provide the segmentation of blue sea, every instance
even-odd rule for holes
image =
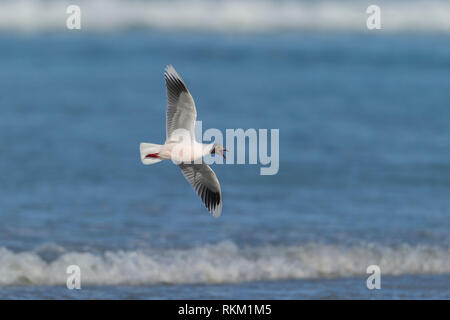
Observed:
[[[93,20],[80,30],[65,31],[64,18],[59,29],[39,15],[35,20],[12,20],[0,27],[0,299],[450,299],[450,26],[431,22],[419,30],[406,30],[408,25],[397,22],[395,30],[363,31],[351,24],[328,21],[327,28],[298,25],[288,19],[270,20],[267,25],[228,23],[227,16],[202,20],[194,26],[189,19],[170,25],[145,25],[139,20]],[[150,166],[140,164],[139,142],[164,143],[166,96],[163,72],[167,64],[173,64],[184,79],[195,100],[203,129],[279,129],[279,174],[260,176],[261,165],[213,165],[223,192],[223,212],[220,218],[212,218],[174,163],[167,161]],[[69,290],[66,286],[68,265],[79,265],[81,272],[81,290]],[[366,285],[369,265],[381,267],[381,289],[369,290]],[[151,2],[134,2],[143,7],[155,5]],[[28,21],[26,31],[19,28]]]

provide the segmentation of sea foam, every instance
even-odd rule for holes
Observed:
[[[149,28],[165,30],[199,30],[229,32],[250,32],[292,30],[355,31],[366,31],[367,8],[374,1],[310,0],[286,0],[282,1],[268,0],[174,0],[170,1],[162,0],[79,0],[75,3],[81,7],[82,30],[86,32],[93,31],[113,31],[134,28]],[[414,31],[450,32],[450,2],[445,0],[380,0],[375,3],[381,8],[381,19],[383,32]],[[66,8],[74,2],[66,0],[2,0],[0,4],[0,30],[20,31],[65,30],[67,17]]]
[[[350,246],[314,243],[301,245],[241,247],[230,241],[225,241],[216,244],[184,249],[156,249],[121,251],[109,251],[99,254],[87,252],[71,252],[60,248],[57,255],[49,259],[41,250],[14,252],[6,248],[0,248],[0,285],[65,285],[67,277],[66,270],[69,265],[78,265],[81,270],[81,285],[142,285],[165,284],[190,284],[195,283],[212,284],[291,279],[322,278],[332,278],[365,275],[367,266],[374,264],[380,266],[383,275],[430,274],[450,274],[450,247],[422,245],[401,245],[393,247],[369,244]]]

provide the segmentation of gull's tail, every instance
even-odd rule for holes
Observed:
[[[148,165],[156,163],[161,161],[163,160],[159,158],[159,154],[161,150],[162,146],[162,145],[147,143],[141,143],[140,146],[140,150],[141,160],[143,164]]]

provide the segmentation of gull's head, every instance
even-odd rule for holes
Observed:
[[[210,153],[212,154],[216,154],[217,153],[223,156],[223,158],[226,158],[225,154],[223,153],[227,151],[222,145],[218,144],[213,144],[213,146]]]

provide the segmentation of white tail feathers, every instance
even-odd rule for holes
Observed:
[[[156,163],[161,161],[163,160],[158,157],[160,150],[161,152],[162,145],[147,143],[141,143],[140,146],[140,150],[141,160],[143,164],[148,165]]]

